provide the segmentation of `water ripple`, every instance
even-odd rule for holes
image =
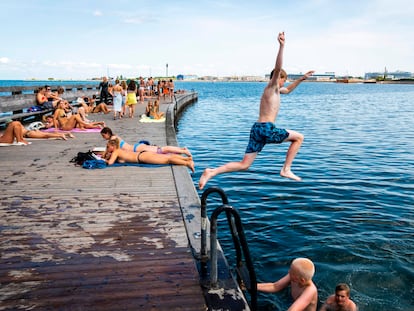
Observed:
[[[318,287],[321,302],[332,293],[337,282],[346,282],[351,285],[353,298],[362,310],[413,310],[414,282],[414,132],[411,125],[414,118],[414,86],[400,85],[352,85],[304,83],[291,95],[283,97],[281,109],[277,122],[278,126],[295,129],[305,134],[305,140],[292,168],[304,180],[300,183],[280,178],[279,172],[284,160],[287,144],[267,146],[248,171],[216,176],[207,186],[218,186],[224,189],[230,201],[240,212],[259,281],[273,281],[284,275],[292,258],[302,255],[313,259],[316,266],[315,282]],[[190,147],[196,161],[195,186],[205,167],[216,167],[226,162],[242,159],[248,140],[250,127],[257,117],[258,103],[264,84],[258,83],[201,83],[196,85],[199,92],[199,101],[185,112],[180,122],[178,137],[180,143]],[[291,301],[287,292],[275,295],[259,294],[260,310],[285,310]],[[219,239],[231,263],[234,252],[222,221],[219,225]]]

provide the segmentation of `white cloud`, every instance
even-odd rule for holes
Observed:
[[[10,62],[10,59],[6,57],[1,57],[0,60],[0,64],[6,64]]]
[[[169,74],[174,75],[181,73],[221,75],[266,75],[274,63],[278,47],[277,32],[286,30],[287,38],[284,59],[284,68],[304,72],[311,69],[341,73],[358,74],[384,68],[414,71],[414,62],[411,56],[414,46],[412,39],[414,8],[409,0],[395,0],[394,4],[386,0],[364,1],[357,0],[341,1],[317,0],[285,2],[281,7],[273,0],[265,0],[266,5],[259,6],[254,3],[240,3],[234,0],[202,0],[190,3],[186,0],[177,0],[174,6],[166,6],[154,9],[153,4],[142,1],[122,0],[122,4],[115,2],[104,1],[98,6],[94,3],[75,1],[75,3],[57,1],[53,7],[48,7],[47,15],[52,16],[54,12],[64,13],[65,17],[48,30],[47,36],[55,40],[44,40],[42,46],[38,46],[34,38],[43,31],[30,19],[20,20],[21,8],[16,5],[9,7],[0,3],[0,10],[7,11],[7,19],[3,23],[13,26],[14,21],[19,21],[21,29],[29,29],[27,41],[18,41],[15,33],[4,33],[4,40],[11,43],[2,47],[2,55],[13,55],[13,59],[1,56],[0,61],[2,77],[9,78],[13,72],[31,70],[30,76],[41,75],[45,77],[68,74],[86,78],[104,75],[160,75],[165,74],[165,64],[169,62]]]

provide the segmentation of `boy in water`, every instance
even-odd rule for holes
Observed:
[[[280,176],[299,181],[301,178],[295,175],[291,170],[292,163],[304,139],[303,135],[295,131],[277,128],[274,124],[280,107],[280,93],[287,94],[294,90],[299,83],[305,80],[314,73],[311,70],[302,77],[289,85],[285,88],[283,86],[287,78],[286,72],[282,69],[283,55],[285,40],[284,32],[278,34],[278,41],[280,46],[276,61],[275,67],[271,73],[269,83],[265,88],[260,101],[260,108],[259,117],[256,123],[251,127],[250,138],[243,160],[239,162],[231,162],[214,169],[208,168],[204,170],[199,182],[199,189],[203,189],[208,180],[219,174],[237,171],[247,170],[254,161],[257,155],[267,143],[281,143],[289,140],[291,144],[287,152],[286,159],[283,167],[280,172]]]
[[[273,283],[257,283],[257,290],[269,293],[274,293],[286,288],[290,285],[291,289],[291,294],[294,301],[292,305],[289,307],[288,311],[293,310],[297,311],[301,310],[308,311],[316,311],[318,299],[317,289],[312,280],[315,270],[313,262],[306,258],[297,258],[292,261],[289,272],[279,280]]]
[[[320,311],[359,311],[356,305],[350,298],[350,289],[348,285],[344,283],[341,283],[336,286],[335,290],[335,294],[328,297],[326,301],[322,307],[321,307]]]

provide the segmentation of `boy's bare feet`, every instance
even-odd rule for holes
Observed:
[[[209,179],[213,177],[213,169],[207,168],[206,168],[203,173],[199,181],[199,189],[202,190],[207,182],[209,181]]]
[[[286,170],[282,169],[280,172],[280,175],[283,177],[298,181],[301,181],[301,178],[293,173],[291,170]]]

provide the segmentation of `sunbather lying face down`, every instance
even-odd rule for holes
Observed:
[[[131,151],[135,152],[148,151],[160,154],[167,154],[172,153],[179,154],[183,154],[189,157],[192,156],[190,152],[186,147],[168,146],[164,146],[162,147],[154,145],[149,145],[145,143],[141,142],[137,143],[133,145],[129,144],[122,139],[118,136],[114,135],[112,131],[109,127],[104,127],[101,131],[101,136],[106,140],[114,139],[118,139],[120,146],[119,148],[126,151]]]
[[[173,153],[169,154],[161,154],[145,150],[137,152],[130,151],[126,151],[119,148],[119,139],[110,139],[107,144],[106,152],[107,158],[104,159],[108,165],[113,165],[116,161],[122,163],[135,163],[158,164],[167,164],[180,165],[187,166],[193,172],[195,171],[194,166],[194,162],[191,156],[185,156]]]

